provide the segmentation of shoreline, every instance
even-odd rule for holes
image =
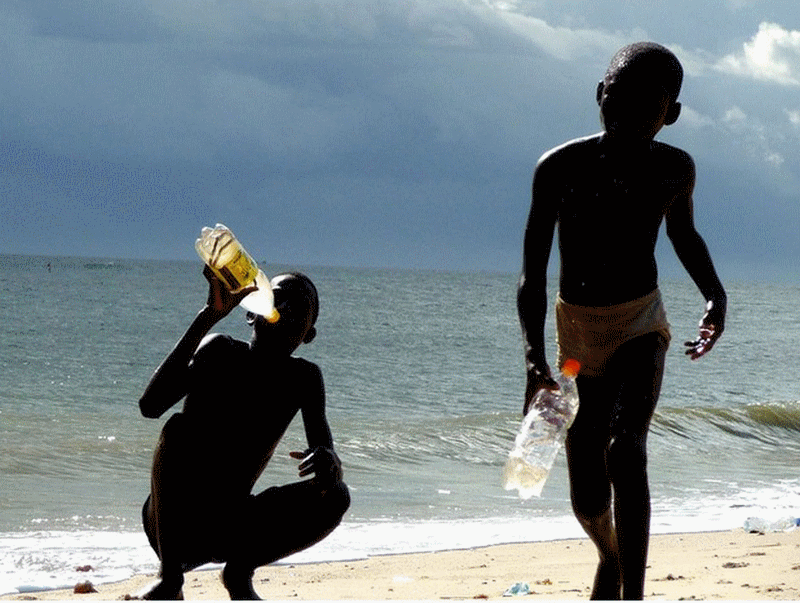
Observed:
[[[368,600],[503,599],[504,591],[519,583],[527,584],[530,592],[523,599],[588,599],[597,559],[593,544],[586,538],[551,541],[492,545],[466,549],[435,552],[386,554],[348,561],[279,564],[258,568],[253,583],[260,596],[267,599],[334,600]],[[800,600],[800,529],[755,535],[736,528],[728,531],[652,535],[644,597],[660,599]],[[70,589],[1,595],[2,600],[118,600],[141,591],[155,580],[154,575],[138,575],[125,581],[95,585],[96,593],[76,594]],[[186,599],[215,600],[229,598],[219,579],[219,570],[187,572],[184,593]]]

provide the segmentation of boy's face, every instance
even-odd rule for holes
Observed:
[[[262,317],[256,317],[252,323],[257,333],[264,331],[265,336],[269,338],[271,346],[279,346],[291,353],[302,343],[311,341],[315,332],[313,324],[318,301],[315,293],[303,279],[291,274],[285,274],[274,277],[271,281],[275,305],[280,314],[279,320],[274,323],[269,323]]]
[[[610,138],[625,143],[650,142],[667,122],[670,110],[674,103],[666,89],[652,72],[648,73],[646,64],[633,67],[623,65],[619,69],[605,77],[598,87],[597,100],[600,107],[600,116],[604,129]]]

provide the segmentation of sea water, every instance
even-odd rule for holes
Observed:
[[[502,487],[502,470],[521,418],[524,387],[522,345],[515,307],[516,274],[472,274],[292,266],[306,272],[319,287],[321,302],[317,339],[298,353],[319,364],[325,377],[328,415],[353,502],[341,526],[320,544],[289,559],[292,563],[357,558],[378,554],[449,549],[512,542],[583,536],[571,513],[564,457],[561,453],[541,497],[523,502]],[[72,585],[87,578],[96,583],[157,571],[157,560],[141,529],[141,506],[148,492],[151,452],[168,413],[156,421],[141,417],[136,403],[155,368],[175,344],[206,299],[201,262],[0,256],[0,594]],[[729,313],[726,333],[709,356],[693,363],[683,356],[682,341],[694,338],[704,303],[694,285],[686,279],[660,283],[673,333],[662,393],[648,442],[654,533],[740,528],[748,517],[780,518],[800,515],[800,382],[792,368],[800,335],[800,287],[766,282],[728,282]],[[256,489],[296,479],[296,464],[287,453],[305,445],[300,418],[291,426]],[[247,340],[249,333],[242,311],[236,310],[215,328]],[[548,356],[554,357],[552,319],[548,318]],[[75,570],[86,564],[94,569],[89,575]],[[268,275],[283,267],[265,266]]]

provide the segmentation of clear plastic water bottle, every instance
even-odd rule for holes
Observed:
[[[195,249],[201,258],[230,291],[235,293],[246,287],[254,284],[259,288],[244,298],[239,304],[247,310],[265,316],[269,322],[276,322],[279,318],[279,313],[274,307],[274,301],[271,287],[267,277],[233,234],[225,225],[218,223],[213,229],[208,227],[202,228],[200,237],[195,241]]]
[[[580,363],[575,360],[567,360],[559,373],[554,377],[560,389],[555,391],[540,389],[534,398],[530,408],[524,419],[504,469],[503,484],[506,490],[517,489],[521,499],[527,499],[534,495],[539,497],[551,470],[559,450],[563,445],[569,428],[572,424],[578,411],[579,400],[575,378],[580,368]]]
[[[758,533],[777,532],[793,530],[800,525],[800,518],[792,517],[784,517],[772,520],[759,517],[748,517],[744,524],[745,531],[751,533]]]

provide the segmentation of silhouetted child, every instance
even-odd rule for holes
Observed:
[[[221,576],[232,599],[256,599],[251,580],[255,569],[319,542],[339,524],[350,502],[325,412],[325,393],[321,372],[315,364],[292,355],[301,343],[309,343],[317,333],[314,326],[319,309],[316,288],[306,276],[295,273],[279,275],[272,279],[276,307],[282,315],[277,323],[269,324],[263,317],[247,314],[254,331],[250,343],[219,334],[207,335],[213,326],[230,312],[254,287],[232,295],[206,266],[204,274],[209,282],[209,299],[178,343],[154,374],[139,403],[144,417],[157,418],[185,396],[182,412],[172,415],[164,426],[154,454],[150,495],[143,508],[144,529],[161,562],[160,580],[144,597],[152,599],[182,599],[183,573],[208,562],[226,563]],[[289,454],[300,461],[299,474],[314,478],[254,493],[250,492],[272,456],[281,437],[298,411],[302,414],[309,450]]]
[[[525,345],[527,376],[525,412],[539,388],[556,388],[545,356],[546,272],[556,225],[560,252],[560,290],[556,304],[558,366],[568,358],[580,360],[582,368],[577,380],[581,405],[566,442],[573,509],[579,521],[597,547],[600,559],[591,596],[596,599],[642,598],[649,537],[650,499],[646,467],[646,437],[659,394],[670,333],[657,283],[655,246],[662,219],[677,256],[707,301],[698,339],[687,343],[687,353],[693,360],[708,352],[723,332],[727,301],[706,246],[695,227],[693,217],[694,162],[686,152],[653,139],[663,126],[676,122],[680,112],[679,95],[683,74],[679,61],[669,50],[654,43],[637,43],[618,51],[596,91],[604,133],[568,142],[544,154],[535,168],[530,214],[525,233],[523,266],[518,293],[518,308]]]

